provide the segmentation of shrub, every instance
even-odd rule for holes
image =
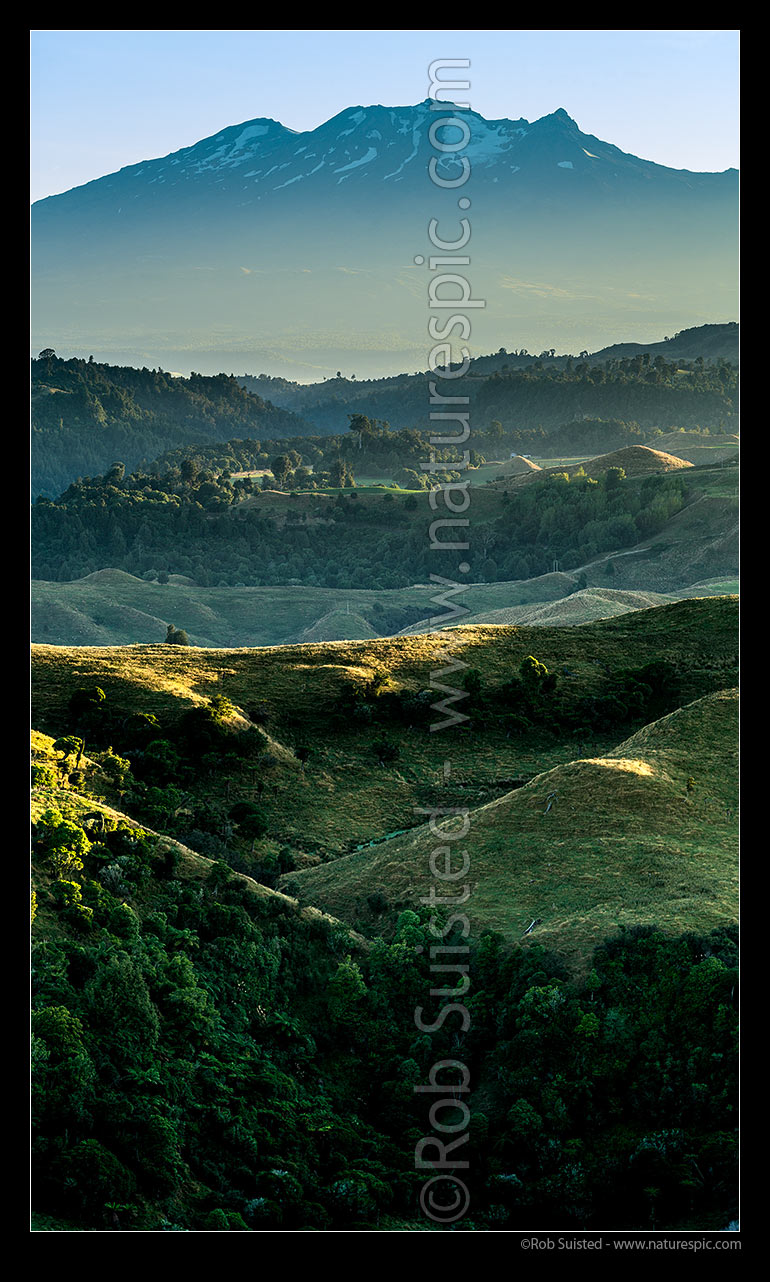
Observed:
[[[81,901],[82,894],[80,883],[69,880],[58,880],[51,884],[51,892],[58,907],[68,907]]]
[[[482,675],[478,669],[469,669],[465,674],[462,681],[463,687],[469,695],[475,698],[480,698],[482,691]]]
[[[248,802],[239,802],[230,809],[229,818],[238,826],[243,836],[254,839],[264,836],[268,829],[268,822],[262,809],[254,803]]]
[[[56,771],[54,767],[48,764],[32,763],[31,770],[31,782],[33,787],[42,787],[47,788],[54,787],[58,784],[58,779]]]
[[[170,644],[189,646],[190,644],[189,637],[185,631],[176,629],[173,624],[169,624],[167,628],[167,634],[165,639],[165,643]]]
[[[116,754],[109,746],[105,751],[98,756],[97,761],[103,772],[115,787],[122,788],[130,779],[131,762],[127,759]]]
[[[74,736],[64,736],[53,742],[53,750],[61,753],[60,764],[66,762],[72,755],[79,759],[84,749],[84,743],[81,738]]]

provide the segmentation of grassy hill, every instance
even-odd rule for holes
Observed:
[[[163,641],[169,621],[185,629],[194,645],[205,647],[274,645],[301,640],[343,639],[378,635],[379,629],[397,631],[414,615],[431,610],[423,588],[384,590],[314,588],[306,586],[207,588],[171,576],[167,585],[143,580],[118,569],[97,571],[71,583],[32,581],[32,634],[35,641],[85,645],[120,645]]]
[[[540,465],[533,461],[520,455],[516,455],[507,460],[488,463],[470,471],[468,477],[472,485],[492,480],[498,480],[527,475],[541,470]]]
[[[175,502],[137,501],[112,489],[116,521],[127,521],[123,545],[149,544],[135,575],[118,568],[99,568],[69,581],[50,581],[44,576],[61,572],[62,548],[68,548],[69,564],[101,565],[112,553],[111,537],[100,533],[107,512],[98,488],[73,507],[36,507],[37,521],[47,527],[32,592],[31,621],[34,642],[70,645],[108,645],[163,641],[169,622],[184,629],[195,646],[263,645],[382,636],[434,627],[427,525],[432,516],[428,495],[361,491],[354,497],[268,491],[246,498],[220,514],[189,510]],[[565,606],[564,621],[600,617],[608,590],[647,595],[649,604],[692,593],[692,584],[738,575],[738,465],[693,466],[669,454],[634,446],[579,464],[564,463],[473,488],[471,570],[462,601],[469,621],[541,622],[524,614],[489,617],[489,612],[572,597],[580,587],[600,589],[606,594],[585,601],[584,612]],[[591,538],[565,532],[586,527],[585,504],[594,502],[607,472],[616,466],[627,472],[612,510],[609,499]],[[343,559],[325,586],[324,548]],[[180,520],[195,520],[195,538],[176,538]],[[588,477],[565,482],[559,476],[582,468]],[[84,558],[85,529],[94,551]],[[137,564],[133,551],[122,560],[124,566]],[[142,569],[146,560],[169,570]],[[532,485],[550,487],[543,496]],[[179,572],[190,567],[202,577]]]
[[[734,683],[737,645],[737,598],[692,599],[577,627],[467,626],[436,634],[255,649],[219,650],[165,645],[100,648],[33,647],[33,725],[56,735],[68,729],[66,706],[75,689],[98,685],[105,693],[118,725],[130,713],[142,711],[158,715],[167,738],[185,711],[223,694],[245,719],[256,704],[272,739],[287,748],[306,747],[310,756],[302,770],[290,752],[271,766],[263,803],[276,849],[284,845],[300,856],[330,857],[414,824],[413,808],[447,794],[442,765],[450,749],[454,772],[451,792],[459,786],[475,804],[497,797],[511,778],[527,778],[575,757],[576,740],[540,730],[513,734],[495,694],[530,653],[558,675],[560,696],[571,706],[583,698],[600,697],[611,674],[665,658],[677,670],[677,702],[687,702]],[[471,720],[446,735],[431,734],[415,713],[402,710],[398,701],[431,689],[432,676],[447,663],[441,656],[449,642],[458,662],[478,671],[485,696],[475,707],[470,695],[462,706]],[[230,776],[206,775],[197,783],[197,800],[211,816],[222,815],[255,784],[252,769],[235,765]],[[377,673],[387,676],[385,692],[397,702],[373,700],[370,720],[357,720],[338,708],[340,697],[350,690],[364,703],[366,689]],[[577,750],[603,755],[619,741],[616,732],[582,734]],[[374,747],[384,734],[400,748],[397,761],[383,768]],[[464,669],[448,682],[458,689]]]
[[[717,578],[667,593],[658,593],[649,591],[617,589],[595,586],[567,593],[555,600],[545,599],[545,586],[543,599],[527,599],[526,590],[531,583],[500,585],[499,597],[504,600],[506,588],[512,603],[487,610],[473,610],[466,621],[473,624],[520,625],[529,627],[556,626],[560,627],[577,626],[627,613],[696,597],[738,595],[739,581],[733,578]],[[584,567],[586,577],[600,578],[601,563]],[[410,634],[429,631],[429,624],[416,624],[403,631]],[[555,574],[544,579],[564,577]]]
[[[103,570],[71,583],[31,583],[31,629],[35,644],[106,646],[139,644],[164,640],[169,622],[185,627],[193,646],[220,648],[239,642],[251,646],[366,639],[400,633],[406,635],[432,631],[431,619],[442,616],[443,610],[431,605],[427,584],[406,589],[246,588],[202,588],[189,582],[150,583],[118,570]],[[606,559],[584,570],[592,587],[576,592],[574,575],[557,572],[529,580],[491,584],[469,584],[461,600],[468,610],[463,621],[482,624],[571,625],[689,597],[737,592],[737,580],[717,580],[715,586],[689,585],[669,593],[606,587]],[[626,567],[622,561],[617,566],[617,577],[622,580]],[[405,622],[419,612],[425,616],[420,622]]]
[[[573,626],[635,610],[648,608],[665,603],[671,599],[661,594],[634,592],[603,588],[585,588],[558,601],[494,610],[474,617],[474,623],[518,624],[530,626]]]
[[[636,445],[627,447],[575,463],[533,469],[519,470],[509,478],[493,482],[497,487],[507,484],[528,484],[540,482],[560,471],[570,475],[583,474],[596,478],[615,468],[622,468],[627,477],[637,478],[655,474],[677,471],[692,465],[683,459],[647,446]]]
[[[354,612],[337,608],[328,612],[301,633],[299,639],[301,643],[320,641],[358,640],[375,638],[378,634],[365,618]]]
[[[524,787],[469,812],[470,829],[461,844],[471,863],[464,881],[472,891],[466,909],[475,930],[493,929],[515,943],[534,919],[539,923],[527,939],[582,961],[602,938],[624,925],[649,924],[671,932],[712,929],[737,917],[737,691],[723,691],[697,701],[644,728],[604,756],[572,761],[537,776]],[[303,901],[321,905],[345,919],[372,927],[371,895],[382,895],[394,912],[418,904],[433,882],[427,860],[446,832],[457,831],[457,820],[439,822],[434,836],[426,826],[326,865],[294,874],[286,880]],[[445,886],[443,893],[459,895],[461,887]]]
[[[734,433],[716,433],[706,434],[694,431],[666,433],[656,440],[656,447],[660,449],[690,462],[695,465],[704,465],[732,461],[737,461],[739,453],[739,436]]]
[[[463,952],[470,981],[471,1032],[449,1027],[415,1038],[415,1011],[437,996],[429,923],[406,911],[396,925],[379,915],[390,937],[368,941],[328,914],[263,885],[136,821],[109,801],[79,792],[50,736],[34,734],[32,1105],[33,1231],[408,1231],[431,1227],[419,1214],[420,1172],[413,1159],[430,1103],[414,1086],[430,1079],[439,1060],[468,1065],[473,1201],[464,1230],[527,1229],[556,1220],[562,1228],[645,1229],[650,1221],[650,1175],[655,1172],[658,1227],[717,1230],[735,1217],[737,932],[727,919],[731,887],[719,878],[716,831],[689,858],[683,842],[697,819],[709,827],[708,803],[728,804],[729,754],[712,751],[726,731],[714,696],[632,737],[613,757],[582,763],[602,775],[592,831],[573,842],[569,826],[586,810],[573,770],[553,771],[567,815],[532,799],[519,824],[521,841],[505,843],[488,866],[502,904],[520,912],[515,876],[500,880],[507,862],[528,873],[527,900],[554,904],[537,928],[558,953],[529,936],[510,948],[502,934],[472,938]],[[631,894],[652,912],[666,877],[682,914],[676,933],[637,925],[602,938],[589,967],[581,965],[595,919],[621,922]],[[695,810],[682,816],[680,788],[695,745],[719,782],[712,793],[684,790]],[[474,812],[477,861],[496,840],[510,797]],[[643,821],[684,833],[674,858],[661,838],[645,854]],[[682,890],[697,860],[691,893],[721,893],[720,902],[691,912]],[[718,930],[681,933],[692,920],[718,922]],[[105,769],[98,755],[81,759],[81,775]],[[545,858],[538,825],[550,825],[553,845]],[[583,908],[583,932],[575,930],[576,905]],[[710,1177],[693,1185],[693,1165]]]

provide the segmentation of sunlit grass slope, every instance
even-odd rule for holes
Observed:
[[[466,885],[471,892],[464,908],[476,932],[491,928],[517,942],[534,920],[538,923],[526,939],[554,948],[579,963],[601,939],[627,925],[652,924],[669,931],[708,930],[737,917],[737,690],[727,690],[704,697],[645,727],[606,755],[572,761],[540,774],[524,787],[469,812],[470,829],[455,848],[467,851],[470,867],[459,883],[437,882],[428,866],[431,853],[461,821],[453,818],[437,823],[438,837],[425,826],[329,864],[297,873],[287,880],[302,899],[371,929],[373,924],[372,896],[383,896],[393,911],[417,905],[435,884],[438,893],[460,895]]]
[[[222,693],[240,710],[243,725],[253,704],[260,705],[271,740],[274,763],[264,801],[272,837],[299,853],[330,857],[415,823],[414,808],[448,794],[442,765],[449,755],[454,766],[450,789],[477,805],[498,796],[511,778],[527,778],[581,755],[601,756],[615,747],[618,736],[557,737],[550,733],[513,734],[496,714],[496,689],[517,673],[523,659],[532,654],[558,676],[558,689],[566,699],[601,693],[609,674],[664,658],[677,667],[683,704],[736,682],[737,600],[728,596],[685,601],[576,627],[467,626],[436,634],[258,649],[216,650],[168,645],[91,648],[33,647],[32,725],[57,735],[68,730],[67,704],[75,689],[99,685],[118,719],[135,711],[154,713],[169,726],[191,707]],[[484,702],[468,697],[459,705],[468,718],[459,729],[434,734],[417,725],[386,724],[385,731],[400,753],[395,763],[380,767],[373,745],[383,734],[383,725],[354,723],[334,709],[346,682],[362,690],[376,673],[386,674],[388,691],[417,693],[441,682],[459,690],[464,664],[480,673]],[[249,782],[229,769],[201,779],[197,798],[213,809],[233,805]],[[310,751],[303,769],[291,750],[301,744]],[[458,668],[441,677],[450,649]]]

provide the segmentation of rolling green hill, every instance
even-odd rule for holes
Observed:
[[[420,1227],[415,1147],[426,1133],[427,1106],[415,1088],[441,1059],[468,1065],[473,1210],[465,1229],[527,1228],[569,1211],[561,1226],[646,1229],[653,1187],[658,1226],[718,1229],[735,1216],[736,889],[737,598],[715,595],[659,605],[576,627],[467,625],[428,634],[228,650],[169,644],[93,647],[33,646],[33,1167],[38,1231],[400,1231]],[[440,882],[427,861],[458,818],[467,811],[467,877],[468,933],[425,899]],[[437,989],[435,940],[440,936],[465,960]],[[459,693],[464,720],[433,734],[446,691]],[[470,1024],[434,1018],[441,993],[465,1001]]]
[[[178,474],[117,483],[105,477],[71,488],[58,503],[37,503],[33,510],[32,634],[34,641],[63,644],[130,644],[163,639],[168,623],[183,628],[197,646],[277,644],[302,640],[382,635],[434,626],[429,578],[437,566],[427,533],[434,516],[429,495],[372,490],[328,493],[262,491],[242,498],[227,478],[185,485]],[[568,605],[562,617],[580,621],[601,616],[605,590],[651,594],[650,600],[691,594],[693,584],[738,576],[737,465],[695,466],[646,447],[631,447],[576,465],[562,465],[473,487],[468,585],[458,603],[468,608],[468,622],[491,611],[560,600],[588,587],[603,590],[582,613]],[[509,614],[498,621],[530,621]]]
[[[254,647],[328,640],[334,641],[430,631],[445,612],[431,601],[432,588],[419,584],[407,589],[343,590],[301,587],[251,588],[202,588],[188,582],[150,583],[117,570],[103,570],[71,583],[32,582],[31,589],[31,628],[33,643],[98,646],[131,645],[164,640],[169,622],[184,626],[194,646],[220,648],[239,643]],[[716,580],[713,586],[692,585],[667,593],[606,587],[606,561],[585,568],[586,578],[596,585],[576,592],[576,577],[558,572],[524,581],[469,585],[460,600],[468,609],[464,622],[484,624],[571,625],[685,598],[738,592],[737,581]],[[626,565],[617,563],[617,581],[623,580]]]
[[[471,890],[465,910],[477,931],[491,928],[515,943],[535,918],[539,924],[528,938],[583,964],[600,939],[621,927],[648,923],[669,932],[709,930],[737,918],[737,691],[723,691],[697,701],[644,728],[605,756],[572,761],[536,776],[528,785],[468,812],[469,830],[456,849],[467,850],[468,872],[460,881]],[[392,912],[418,906],[434,882],[428,862],[431,851],[459,831],[457,819],[439,821],[433,834],[427,825],[326,865],[294,873],[283,881],[305,902],[321,905],[350,922],[372,927],[371,895],[381,896]],[[459,896],[462,887],[444,886],[444,893]]]
[[[666,433],[656,440],[656,448],[662,450],[698,465],[726,462],[737,462],[740,444],[739,437],[736,433],[701,433],[694,430],[686,432]]]
[[[185,712],[223,694],[249,723],[249,709],[260,708],[261,723],[279,745],[307,748],[309,758],[302,770],[290,754],[271,765],[263,802],[277,849],[283,844],[301,857],[309,854],[334,855],[414,823],[413,807],[448,793],[442,772],[448,737],[427,732],[439,694],[418,700],[448,661],[441,657],[449,645],[457,663],[479,672],[482,694],[459,705],[471,720],[449,734],[455,782],[475,803],[497,797],[511,778],[529,777],[574,758],[576,742],[602,756],[620,741],[615,720],[597,719],[585,702],[611,696],[615,674],[661,660],[670,664],[675,681],[667,698],[677,706],[734,683],[737,648],[737,598],[696,598],[576,627],[467,626],[436,634],[255,649],[223,650],[164,645],[99,648],[33,647],[33,725],[52,734],[72,733],[66,705],[76,689],[97,685],[105,692],[114,720],[113,747],[121,751],[122,720],[139,710],[159,717],[163,738],[175,737],[175,726]],[[561,711],[527,731],[516,729],[499,691],[531,654],[557,675]],[[206,773],[196,783],[196,797],[210,816],[225,815],[228,803],[248,794],[260,772],[236,762],[227,777]],[[384,737],[400,749],[397,761],[383,768],[374,747]],[[377,673],[387,678],[381,696],[366,693]],[[465,669],[461,666],[448,684],[459,690]]]
[[[497,486],[515,485],[539,483],[558,472],[570,475],[584,475],[597,478],[616,468],[622,469],[627,477],[641,477],[680,470],[693,465],[680,458],[647,446],[635,445],[626,447],[576,463],[548,468],[517,469],[511,476],[491,482]]]

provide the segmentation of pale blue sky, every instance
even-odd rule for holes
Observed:
[[[408,105],[423,100],[429,91],[428,65],[435,58],[470,58],[470,107],[487,117],[536,118],[563,106],[584,131],[647,159],[679,169],[719,170],[738,165],[738,32],[705,30],[451,31],[436,30],[194,31],[156,30],[38,31],[31,32],[31,163],[33,200],[59,192],[142,160],[162,156],[240,122],[267,115],[298,131],[313,128],[348,106],[373,104]]]

